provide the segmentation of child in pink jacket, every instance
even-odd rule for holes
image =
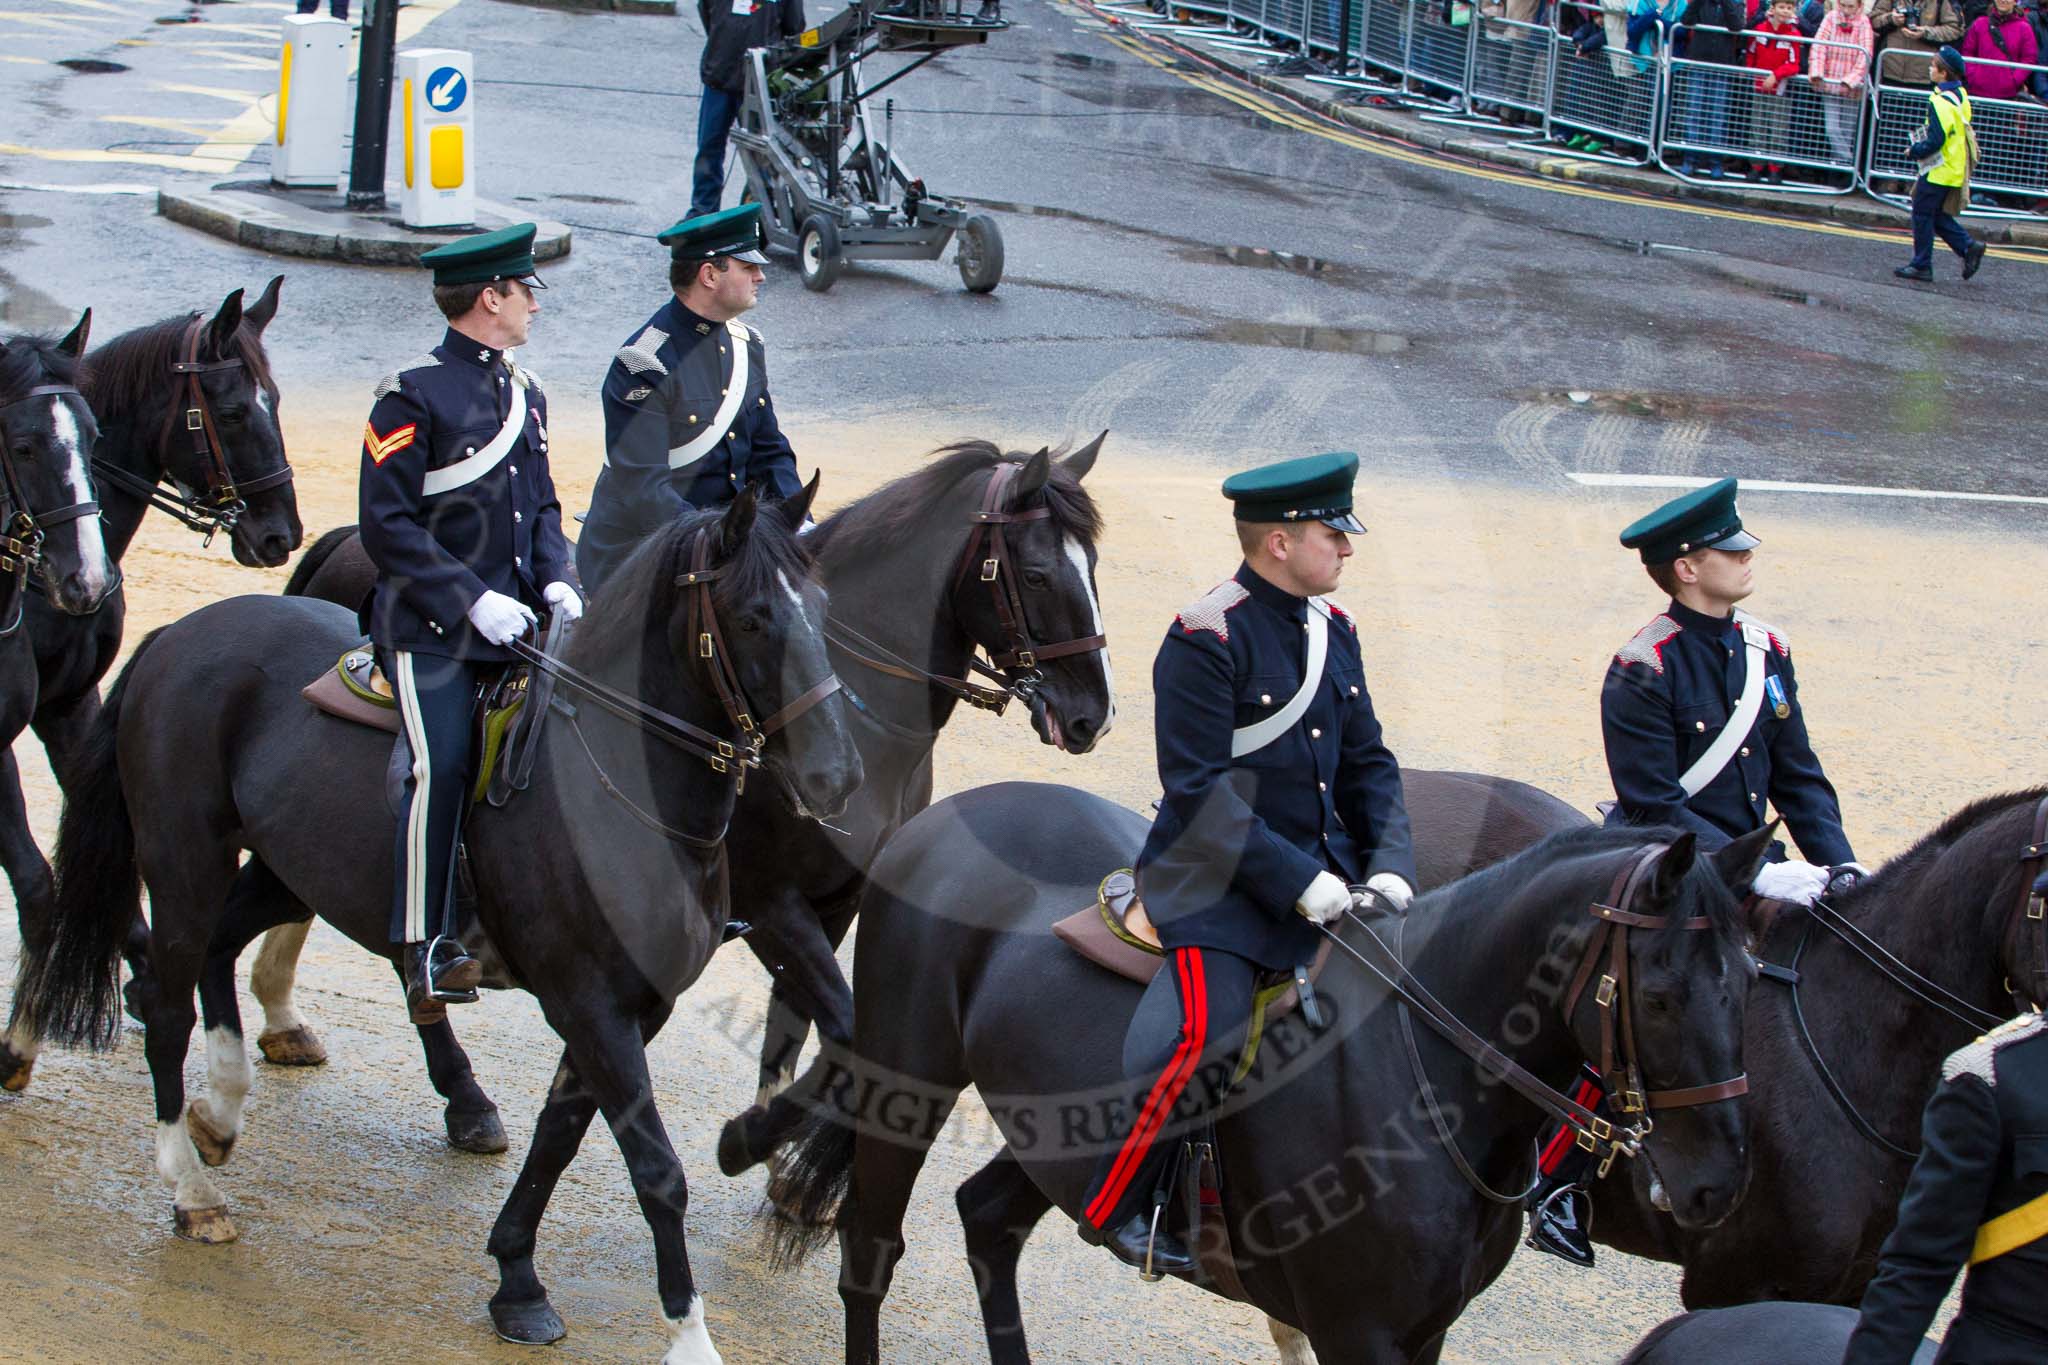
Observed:
[[[1808,77],[1821,96],[1825,131],[1837,160],[1852,164],[1856,161],[1855,139],[1861,121],[1864,93],[1874,49],[1874,32],[1865,0],[1835,0],[1817,30],[1809,62]]]

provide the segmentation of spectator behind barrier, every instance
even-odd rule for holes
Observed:
[[[1744,64],[1742,35],[1747,17],[1742,0],[1689,0],[1681,18],[1690,35],[1686,58],[1692,62],[1739,68]],[[1716,147],[1726,142],[1730,99],[1734,81],[1721,73],[1698,67],[1685,70],[1685,95],[1682,125],[1686,141]],[[1681,174],[1702,174],[1717,180],[1724,176],[1721,154],[1703,151],[1686,153],[1681,160]]]
[[[1489,29],[1478,59],[1486,64],[1489,80],[1506,84],[1508,96],[1541,103],[1540,79],[1549,53],[1539,48],[1545,35],[1532,29],[1508,28],[1499,32]],[[1549,0],[1484,0],[1479,9],[1486,18],[1541,27],[1547,22]],[[1498,113],[1502,121],[1511,126],[1542,123],[1541,115],[1503,105]]]
[[[2040,59],[2036,33],[2015,0],[1990,0],[1990,11],[1970,24],[1960,51],[1968,61],[1966,88],[1972,98],[2011,100],[2024,97],[2032,73],[2009,66],[1990,65],[1986,63],[2016,63],[2032,66]]]
[[[1816,45],[1810,55],[1810,79],[1821,96],[1825,131],[1837,160],[1854,161],[1855,139],[1863,108],[1863,94],[1874,50],[1874,36],[1871,21],[1864,11],[1865,0],[1836,0],[1815,34]]]
[[[1874,0],[1870,15],[1873,29],[1879,40],[1879,73],[1884,84],[1930,86],[1928,62],[1942,46],[1960,42],[1964,33],[1962,13],[1956,0]]]
[[[1756,142],[1767,158],[1758,163],[1760,178],[1768,184],[1783,184],[1782,157],[1788,153],[1791,106],[1786,90],[1801,68],[1801,44],[1785,40],[1802,36],[1797,28],[1795,0],[1771,0],[1764,16],[1753,29],[1746,51],[1746,66],[1759,72],[1751,95],[1752,131]]]
[[[2039,0],[2027,9],[2029,22],[2035,34],[2037,53],[2048,53],[2048,27],[2044,27],[2044,20]],[[2048,103],[2048,71],[2037,71],[2031,75],[2029,83],[2030,91],[2037,100]]]

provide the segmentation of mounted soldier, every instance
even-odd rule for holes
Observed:
[[[657,237],[671,251],[670,282],[674,294],[619,349],[602,385],[606,453],[575,553],[582,584],[594,594],[640,541],[687,510],[724,505],[751,483],[764,482],[775,499],[790,499],[802,489],[792,448],[780,430],[768,388],[765,347],[760,333],[737,319],[754,306],[764,274],[766,238],[759,205],[751,204],[678,222]]]
[[[1922,1119],[1922,1147],[1876,1272],[1862,1299],[1860,1320],[1843,1357],[1843,1365],[1891,1365],[1911,1359],[1959,1271],[1966,1268],[1959,1311],[1935,1360],[1962,1365],[2028,1365],[2048,1358],[2048,1166],[2041,1148],[2048,1129],[2048,1033],[2038,1012],[2014,1019],[1950,1056]]]
[[[581,607],[549,469],[546,401],[536,378],[512,359],[540,308],[532,253],[535,225],[522,224],[458,240],[421,256],[433,273],[435,302],[449,323],[440,345],[381,379],[364,434],[359,490],[360,538],[378,573],[366,623],[403,720],[396,757],[407,773],[398,803],[391,937],[403,947],[407,1005],[416,1023],[434,1023],[446,1004],[474,1002],[482,968],[451,934],[452,877],[472,777],[472,715],[482,687],[512,656],[507,646],[535,625],[540,609],[580,617]]]
[[[1603,686],[1601,712],[1607,760],[1617,799],[1603,806],[1608,824],[1667,825],[1692,831],[1707,851],[1766,826],[1766,803],[1775,808],[1806,860],[1786,860],[1780,843],[1754,882],[1755,895],[1805,905],[1866,875],[1844,833],[1838,797],[1810,743],[1786,637],[1736,608],[1753,590],[1756,537],[1745,530],[1736,507],[1737,481],[1727,477],[1669,502],[1624,529],[1621,545],[1638,550],[1648,575],[1671,600],[1613,657]],[[1531,1195],[1530,1245],[1582,1265],[1593,1263],[1584,1183],[1590,1164],[1566,1134],[1553,1132],[1541,1151],[1542,1179]],[[1592,1106],[1603,1097],[1596,1077],[1584,1075],[1573,1098]]]
[[[1156,744],[1164,801],[1135,864],[1139,888],[1169,961],[1147,988],[1125,1036],[1126,1076],[1152,1083],[1128,1138],[1101,1162],[1089,1191],[1080,1235],[1149,1273],[1186,1271],[1194,1262],[1187,1245],[1160,1225],[1166,1159],[1177,1144],[1159,1140],[1168,1118],[1197,1122],[1222,1097],[1188,1089],[1198,1059],[1233,1056],[1244,1046],[1256,989],[1268,973],[1289,974],[1315,957],[1319,925],[1334,922],[1354,905],[1353,882],[1405,910],[1417,879],[1398,763],[1386,745],[1366,687],[1356,624],[1323,595],[1334,591],[1360,525],[1352,513],[1357,455],[1341,453],[1302,458],[1232,476],[1222,487],[1233,504],[1244,561],[1234,576],[1179,613],[1155,659]]]

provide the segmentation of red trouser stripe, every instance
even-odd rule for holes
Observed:
[[[1554,1172],[1566,1153],[1575,1145],[1576,1137],[1575,1130],[1569,1125],[1561,1124],[1539,1155],[1539,1172],[1546,1175]],[[1602,1089],[1582,1076],[1576,1086],[1570,1098],[1590,1110],[1603,1096]]]
[[[1206,1045],[1207,1013],[1205,977],[1199,948],[1182,948],[1173,953],[1184,1011],[1180,1043],[1142,1106],[1137,1122],[1114,1163],[1104,1187],[1084,1213],[1089,1222],[1098,1228],[1122,1200],[1164,1122],[1181,1095]]]

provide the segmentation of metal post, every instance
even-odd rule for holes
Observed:
[[[396,23],[398,0],[370,0],[362,34],[352,158],[347,204],[352,210],[381,211],[387,207],[384,192],[392,75],[395,62]]]
[[[1339,13],[1339,24],[1336,44],[1337,56],[1336,71],[1339,76],[1348,76],[1351,70],[1350,57],[1348,46],[1350,21],[1353,15],[1353,0],[1342,0]]]

